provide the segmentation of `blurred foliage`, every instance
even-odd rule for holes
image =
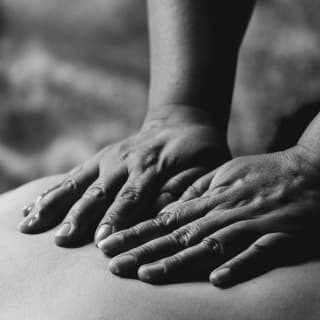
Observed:
[[[131,134],[139,127],[146,107],[148,72],[148,49],[145,0],[7,0],[1,2],[0,83],[0,192],[34,178],[67,170],[86,159],[104,146]],[[267,148],[281,119],[293,113],[303,102],[317,100],[320,87],[320,34],[319,2],[311,0],[261,0],[256,9],[242,48],[231,120],[229,140],[235,155],[262,152]]]

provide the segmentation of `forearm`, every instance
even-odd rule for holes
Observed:
[[[216,124],[225,128],[227,124],[230,108],[239,48],[254,5],[254,0],[238,1],[234,3],[224,1],[200,0],[149,0],[148,4],[151,56],[151,75],[149,105],[149,114],[160,113],[164,111],[158,106],[175,105],[190,105],[206,111],[206,117],[210,116],[211,120]]]
[[[298,142],[298,146],[302,148],[302,152],[304,152],[308,157],[308,159],[318,167],[320,168],[320,112],[313,120],[309,125],[301,137]]]

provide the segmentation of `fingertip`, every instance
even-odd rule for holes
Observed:
[[[134,256],[128,254],[113,258],[109,263],[109,269],[113,274],[120,275],[126,275],[130,273],[135,270],[136,270],[136,261],[134,257]]]
[[[58,230],[55,235],[55,241],[56,245],[64,247],[68,245],[70,235],[73,233],[74,229],[73,225],[70,223],[64,223]]]
[[[26,218],[21,221],[18,225],[18,230],[23,233],[27,234],[31,234],[39,232],[37,229],[39,226],[37,222],[39,222],[39,217],[37,216],[27,216]]]
[[[123,249],[124,241],[124,237],[120,234],[116,235],[112,235],[98,242],[97,245],[98,248],[103,251],[103,253],[110,256],[114,255],[118,253]]]
[[[138,271],[138,276],[140,280],[149,283],[153,283],[159,281],[164,275],[165,270],[163,265],[159,263],[155,263],[155,264],[144,265],[139,268]]]
[[[210,275],[210,282],[215,286],[220,287],[224,287],[228,285],[230,285],[231,275],[231,269],[229,268],[223,268],[212,272]]]
[[[98,228],[95,234],[95,242],[99,248],[99,243],[101,242],[111,235],[113,230],[112,226],[110,224],[106,224],[106,223],[98,227]]]

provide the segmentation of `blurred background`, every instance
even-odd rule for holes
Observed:
[[[67,170],[86,159],[104,146],[127,136],[138,129],[145,113],[148,81],[148,47],[145,0],[1,0],[0,8],[0,192],[4,191],[34,178]],[[320,2],[312,0],[261,0],[258,4],[241,52],[230,127],[229,140],[235,155],[265,152],[274,139],[279,124],[303,106],[316,106],[320,92]]]

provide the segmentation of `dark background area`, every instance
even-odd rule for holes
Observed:
[[[148,49],[145,0],[7,0],[1,2],[0,83],[0,192],[37,177],[64,171],[86,159],[104,146],[127,136],[137,129],[142,120],[146,105],[148,74]],[[296,111],[301,105],[316,101],[320,93],[320,2],[309,0],[261,0],[258,4],[241,52],[235,95],[230,127],[229,140],[235,155],[265,152],[272,141],[280,121]]]

